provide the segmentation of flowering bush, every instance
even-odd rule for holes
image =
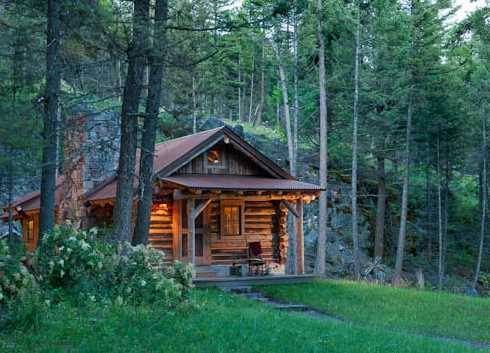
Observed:
[[[6,241],[0,241],[0,305],[15,301],[29,291],[37,292],[37,284],[34,277],[22,262],[25,258],[12,255],[9,247]]]
[[[44,281],[54,288],[65,287],[80,283],[80,281],[97,281],[104,267],[104,253],[98,248],[96,239],[97,231],[95,228],[88,231],[80,231],[68,226],[57,226],[54,230],[47,234],[42,240],[41,245],[36,254],[39,271]]]
[[[165,263],[163,252],[142,245],[132,246],[128,243],[122,243],[117,248],[117,252],[112,255],[112,264],[111,279],[112,289],[118,302],[154,302],[158,301],[168,305],[172,305],[177,301],[183,298],[191,287],[192,280],[192,275],[188,276],[185,272],[184,268],[176,270],[171,266]],[[186,275],[190,280],[186,282],[179,277],[186,278]]]
[[[87,299],[91,301],[104,300],[114,301],[118,303],[141,303],[160,302],[165,305],[170,306],[185,298],[192,285],[192,267],[178,263],[171,265],[165,263],[163,252],[142,245],[134,246],[128,243],[110,244],[106,241],[97,239],[97,230],[82,231],[76,230],[68,226],[59,226],[45,236],[37,253],[37,263],[42,282],[51,288],[60,288],[68,290],[83,300]]]

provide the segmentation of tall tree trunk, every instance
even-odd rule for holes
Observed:
[[[290,174],[295,177],[296,174],[296,160],[294,150],[292,127],[290,115],[289,98],[288,85],[285,68],[280,54],[279,48],[273,39],[271,43],[277,58],[282,94],[284,118],[285,122],[288,147],[288,154],[290,163],[289,166]],[[290,234],[289,240],[290,256],[288,257],[289,263],[289,267],[292,273],[296,273],[296,259],[295,255],[297,250],[296,245],[296,227],[289,227],[290,229],[289,236]]]
[[[440,132],[438,132],[437,141],[437,184],[438,206],[438,245],[439,249],[438,260],[438,285],[440,290],[442,289],[443,281],[443,231],[442,208],[442,193],[441,186],[440,163]]]
[[[138,126],[137,126],[139,103],[141,97],[143,74],[146,63],[146,55],[148,38],[147,31],[149,12],[149,0],[134,0],[133,29],[133,35],[128,54],[128,65],[127,76],[124,89],[121,117],[121,138],[117,185],[115,206],[113,211],[114,225],[114,239],[121,241],[131,241],[132,237],[133,187],[135,176],[135,161],[137,145],[137,138]]]
[[[294,145],[293,134],[290,115],[289,101],[288,84],[286,74],[286,72],[277,43],[272,43],[275,52],[278,63],[278,67],[282,92],[283,107],[287,138],[288,146],[288,155],[290,162],[289,169],[292,176],[296,176],[296,160],[294,150]]]
[[[352,231],[354,263],[354,274],[357,280],[359,280],[361,271],[360,267],[359,250],[358,220],[357,189],[357,172],[358,164],[357,160],[358,148],[358,111],[359,89],[359,63],[360,41],[360,10],[358,7],[357,12],[357,27],[355,37],[355,54],[354,77],[354,92],[353,115],[353,130],[352,153],[352,176],[351,180],[352,196]]]
[[[262,44],[261,65],[261,71],[260,92],[260,100],[259,107],[255,121],[255,125],[261,125],[262,123],[262,118],[265,102],[265,67],[266,63],[265,58],[265,35],[264,33]]]
[[[396,255],[395,271],[393,279],[393,285],[398,286],[401,282],[401,275],[404,257],[404,252],[406,236],[407,219],[408,209],[408,199],[410,176],[410,154],[411,136],[412,114],[413,105],[411,93],[410,91],[407,115],[406,137],[405,160],[405,168],[403,180],[402,202],[401,207],[400,225],[398,243]]]
[[[241,53],[239,50],[238,57],[238,120],[241,121],[242,121],[242,92],[241,84],[242,86],[241,61]]]
[[[43,132],[42,170],[40,196],[40,237],[53,228],[55,223],[55,203],[57,160],[57,139],[60,85],[61,79],[61,65],[59,56],[60,38],[60,30],[61,2],[56,0],[48,0],[48,11],[47,15],[48,19],[47,30],[47,54],[46,59],[47,71],[45,101],[45,108]]]
[[[384,236],[385,224],[386,202],[386,187],[385,164],[385,160],[384,155],[377,155],[377,172],[378,184],[377,207],[376,219],[375,242],[375,257],[380,257],[381,259],[384,255]],[[384,150],[384,143],[383,148]]]
[[[8,198],[8,236],[9,242],[12,242],[14,238],[13,229],[14,229],[13,210],[13,199],[14,177],[14,172],[13,165],[12,161],[9,161],[9,165],[10,164],[7,176]]]
[[[320,195],[319,206],[319,229],[316,260],[315,269],[316,273],[323,275],[325,272],[325,265],[327,233],[328,179],[328,126],[327,103],[326,80],[325,51],[325,47],[323,35],[323,11],[322,0],[317,0],[317,34],[319,65],[319,77],[320,133],[320,170],[319,174],[320,180],[320,186],[325,189]]]
[[[297,5],[295,0],[294,3],[293,30],[293,53],[294,57],[293,80],[293,125],[292,129],[293,141],[293,151],[295,158],[295,167],[296,169],[296,164],[298,152],[298,133],[299,111],[299,93],[298,70],[299,63],[298,52],[298,10]]]
[[[149,57],[149,79],[148,98],[146,104],[146,114],[144,124],[144,129],[141,144],[141,153],[139,169],[139,199],[135,230],[134,244],[148,244],[148,239],[151,214],[154,177],[153,167],[157,124],[160,106],[160,102],[162,93],[162,84],[164,68],[163,60],[166,49],[166,34],[164,28],[167,20],[168,8],[168,0],[156,0],[155,5],[155,36],[152,53]]]
[[[432,260],[432,219],[431,186],[431,170],[430,155],[431,157],[430,150],[430,135],[427,138],[427,150],[426,159],[427,157],[426,166],[426,221],[427,243],[427,258],[430,263]]]
[[[197,90],[196,86],[196,82],[195,73],[193,73],[192,78],[192,92],[193,112],[193,133],[196,133],[197,131],[197,103],[196,90]]]
[[[256,55],[252,54],[252,70],[250,82],[250,90],[249,105],[248,122],[250,123],[252,122],[253,106],[253,99],[254,83],[255,63],[255,56]]]
[[[481,188],[481,211],[480,234],[480,240],[476,265],[472,286],[476,288],[479,279],[482,261],[486,228],[487,199],[487,167],[486,163],[487,155],[487,146],[486,125],[486,121],[485,116],[486,115],[482,114],[482,165],[481,182],[480,180]]]

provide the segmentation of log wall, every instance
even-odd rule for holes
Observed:
[[[172,203],[154,203],[153,205],[150,222],[149,241],[149,245],[154,248],[164,251],[167,260],[173,260],[174,245],[177,240],[177,235],[174,236],[174,227],[173,208]]]
[[[259,241],[263,252],[262,256],[268,262],[277,262],[281,263],[285,260],[284,251],[279,249],[287,249],[287,236],[284,229],[282,231],[280,226],[281,216],[284,212],[280,209],[277,202],[257,201],[245,201],[242,208],[244,224],[244,232],[239,236],[224,236],[220,234],[220,201],[214,201],[207,208],[206,213],[208,220],[208,227],[209,235],[211,240],[210,245],[211,263],[228,265],[246,262],[248,258],[248,243]]]

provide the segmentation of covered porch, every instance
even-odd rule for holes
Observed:
[[[157,183],[160,195],[165,195],[172,200],[174,223],[173,228],[174,238],[172,244],[174,259],[179,259],[193,264],[196,269],[197,283],[225,279],[230,277],[243,279],[266,278],[285,279],[289,235],[287,218],[289,211],[293,216],[296,236],[294,249],[295,275],[304,275],[304,251],[303,212],[304,204],[312,201],[318,196],[319,188],[312,189],[312,185],[294,180],[246,176],[214,175],[187,175],[159,179]]]

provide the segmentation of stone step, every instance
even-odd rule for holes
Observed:
[[[274,305],[275,308],[282,311],[300,311],[298,312],[308,311],[309,309],[307,306],[299,304],[278,304]]]
[[[240,294],[248,294],[252,293],[252,287],[248,286],[241,286],[237,287],[233,287],[229,288],[229,290],[231,293]]]

